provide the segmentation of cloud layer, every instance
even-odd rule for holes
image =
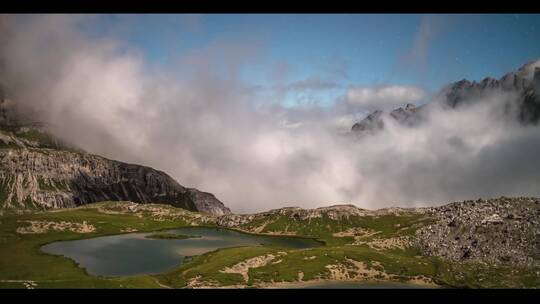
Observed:
[[[357,139],[346,135],[358,113],[375,108],[395,107],[427,97],[425,92],[415,87],[392,86],[373,88],[351,88],[335,106],[304,105],[295,107],[282,107],[279,100],[267,100],[240,77],[240,67],[248,66],[262,56],[261,47],[249,41],[218,41],[196,52],[184,54],[166,67],[157,68],[147,63],[139,52],[111,36],[95,37],[80,30],[93,19],[86,17],[44,16],[17,17],[2,17],[3,34],[0,49],[2,69],[0,76],[17,101],[20,111],[51,123],[58,135],[93,153],[120,160],[148,165],[167,172],[182,184],[213,193],[235,212],[251,212],[292,205],[312,208],[337,203],[352,203],[365,208],[442,204],[450,200],[503,195],[539,195],[540,165],[540,132],[537,126],[523,127],[500,116],[498,106],[507,96],[491,96],[473,106],[451,112],[432,105],[427,122],[420,127],[404,128],[389,120],[380,134]],[[297,89],[330,85],[314,77],[310,82],[296,84]]]
[[[412,86],[406,86],[390,85],[392,86],[375,87],[377,88],[369,87],[355,87],[348,90],[346,97],[346,102],[353,107],[360,109],[375,110],[379,109],[382,110],[391,110],[404,105],[404,103],[417,103],[426,97],[426,92],[420,88]]]

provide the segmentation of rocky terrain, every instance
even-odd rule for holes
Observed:
[[[94,202],[114,200],[113,201],[128,200],[143,203],[167,203],[177,207],[219,215],[230,213],[230,210],[210,193],[202,192],[196,189],[183,187],[165,173],[151,168],[111,160],[91,154],[44,148],[30,148],[24,147],[0,149],[0,177],[2,209],[41,209],[74,207]]]
[[[488,263],[506,263],[523,266],[540,266],[540,198],[508,198],[502,197],[497,199],[484,199],[463,201],[429,209],[428,213],[438,220],[433,224],[419,229],[416,234],[416,241],[423,254],[440,257],[458,262],[474,261]]]
[[[232,214],[218,217],[216,223],[220,226],[258,233],[300,235],[312,226],[320,224],[317,220],[325,220],[323,229],[333,233],[334,237],[354,237],[353,246],[362,244],[392,247],[388,242],[401,242],[417,248],[426,256],[434,256],[457,262],[479,262],[491,264],[498,263],[530,267],[540,266],[540,198],[513,198],[501,197],[494,199],[457,202],[438,207],[422,208],[388,208],[376,210],[369,210],[358,208],[352,205],[338,205],[313,209],[304,209],[296,207],[283,208],[255,214]],[[368,219],[387,221],[392,217],[410,217],[429,218],[432,222],[413,221],[410,229],[414,230],[412,235],[401,235],[398,228],[397,234],[384,238],[379,238],[380,232],[370,227],[364,227],[362,221]],[[405,225],[400,229],[408,229]],[[382,241],[386,244],[377,244]]]
[[[431,208],[389,208],[377,210],[366,210],[350,205],[339,205],[313,209],[283,208],[255,214],[231,215],[216,215],[194,212],[164,204],[143,204],[125,201],[112,201],[89,204],[77,207],[2,217],[0,223],[1,237],[0,288],[34,281],[39,288],[77,286],[95,287],[95,280],[99,280],[103,286],[127,287],[112,279],[85,275],[74,263],[43,254],[38,247],[52,241],[69,240],[94,236],[199,226],[231,228],[235,230],[270,235],[292,235],[316,238],[319,244],[309,248],[298,249],[262,245],[227,248],[189,257],[179,268],[135,282],[133,286],[176,288],[247,288],[298,287],[329,282],[414,284],[426,287],[491,288],[537,288],[540,283],[540,272],[538,242],[539,229],[538,216],[540,198],[508,198],[502,197],[497,199],[466,201]],[[62,274],[76,272],[71,281],[58,279]]]
[[[504,105],[505,109],[516,108],[517,118],[522,124],[537,123],[540,118],[540,59],[526,64],[518,69],[505,75],[498,80],[491,77],[487,77],[479,82],[464,79],[450,84],[443,88],[433,102],[417,107],[411,104],[399,108],[387,113],[380,110],[375,111],[362,120],[354,124],[351,129],[353,133],[358,134],[372,133],[384,127],[384,118],[393,119],[403,125],[408,126],[413,126],[421,122],[428,106],[438,103],[449,109],[459,108],[477,102],[481,102],[487,97],[496,95],[500,98],[505,98]]]
[[[332,205],[334,206],[323,207],[312,209],[305,209],[298,207],[287,207],[254,214],[231,214],[219,217],[217,220],[217,224],[224,227],[237,227],[254,222],[272,218],[274,216],[280,216],[292,221],[307,221],[315,219],[327,218],[334,221],[338,221],[346,219],[350,219],[356,217],[374,217],[388,215],[401,215],[413,213],[418,214],[422,214],[428,209],[420,208],[399,208],[397,207],[374,210],[370,210],[359,208],[353,205]]]
[[[443,102],[452,108],[460,107],[479,99],[489,94],[498,93],[516,93],[517,97],[513,97],[507,102],[519,105],[519,118],[523,123],[537,122],[539,118],[540,96],[538,95],[540,91],[540,61],[536,61],[525,64],[517,70],[509,73],[505,75],[498,80],[491,77],[487,77],[480,82],[472,81],[464,79],[449,85],[442,90],[441,94]]]
[[[2,92],[0,106],[0,212],[18,210],[36,210],[74,207],[100,201],[130,201],[142,203],[164,203],[194,211],[218,215],[229,214],[230,210],[212,194],[183,186],[165,173],[148,167],[111,160],[79,150],[59,140],[48,132],[45,124],[33,123],[22,124],[11,116],[7,106],[10,102]]]

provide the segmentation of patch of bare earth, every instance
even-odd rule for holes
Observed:
[[[366,244],[371,248],[377,250],[400,249],[404,249],[411,246],[411,242],[409,237],[403,236],[398,237],[384,238],[378,238],[367,241],[360,239],[355,240],[351,245],[361,245]]]
[[[261,225],[253,228],[249,230],[250,232],[255,233],[262,233],[262,232],[267,225],[268,225],[270,221],[267,221],[265,222]]]
[[[355,228],[350,228],[346,230],[338,232],[333,234],[334,237],[354,237],[356,241],[356,239],[371,237],[372,236],[381,233],[381,231],[371,230],[373,229],[367,229],[359,227],[353,227]]]
[[[255,268],[262,267],[266,265],[277,257],[284,254],[281,252],[277,254],[269,254],[248,259],[244,261],[238,263],[230,267],[226,267],[219,272],[226,273],[233,273],[242,275],[245,282],[249,282],[249,277],[248,273],[250,268]],[[274,263],[274,265],[282,261],[280,260]]]
[[[18,221],[21,222],[25,222],[30,223],[30,225],[17,228],[16,232],[20,234],[39,234],[46,233],[50,230],[59,231],[69,231],[77,233],[90,233],[95,231],[96,229],[93,225],[89,224],[85,221],[81,223],[68,222],[64,221],[58,222],[50,221]]]
[[[298,273],[297,281],[289,282],[271,282],[257,283],[255,287],[262,288],[294,288],[303,287],[311,285],[317,285],[326,282],[384,282],[399,281],[396,276],[385,272],[382,264],[376,261],[370,262],[371,266],[366,263],[350,259],[346,259],[347,263],[337,263],[324,266],[329,270],[329,275],[320,275],[311,280],[303,281],[304,274],[301,270]],[[411,276],[405,283],[413,284],[428,287],[439,287],[433,282],[431,278],[423,276]]]
[[[391,279],[389,275],[383,271],[378,270],[374,268],[369,267],[366,263],[357,261],[352,259],[347,259],[348,264],[344,264],[340,263],[328,265],[325,266],[330,272],[328,279],[336,281],[353,280],[386,280]]]
[[[394,237],[386,238],[370,238],[382,232],[369,229],[365,229],[360,227],[355,227],[339,232],[333,234],[334,237],[354,237],[354,241],[349,245],[367,245],[371,248],[376,250],[399,249],[404,249],[411,246],[411,241],[409,237],[405,236]]]
[[[225,289],[233,289],[244,288],[247,286],[240,284],[223,286],[219,284],[219,282],[211,280],[203,280],[202,276],[199,275],[191,279],[187,282],[186,288],[197,289],[218,289],[216,288]]]
[[[176,208],[151,204],[139,204],[131,202],[119,202],[119,203],[104,205],[97,208],[98,212],[109,214],[130,214],[140,218],[150,218],[155,221],[177,220],[181,219],[186,221],[190,224],[188,225],[197,226],[203,223],[208,223],[214,221],[213,217],[197,213],[187,211]]]

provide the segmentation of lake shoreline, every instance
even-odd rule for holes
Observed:
[[[141,275],[154,275],[165,274],[183,265],[185,256],[191,257],[226,248],[267,245],[292,249],[312,248],[321,245],[316,241],[308,238],[274,237],[244,233],[224,228],[194,226],[196,227],[182,227],[150,232],[132,232],[120,234],[51,242],[40,247],[40,251],[45,254],[61,256],[71,260],[89,275],[97,277],[125,277]],[[144,252],[144,254],[133,254],[133,252]]]

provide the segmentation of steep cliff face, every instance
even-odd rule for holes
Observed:
[[[165,173],[146,167],[109,160],[95,155],[83,153],[50,149],[0,149],[0,177],[2,209],[41,209],[73,207],[94,202],[109,200],[116,201],[124,200],[143,203],[164,203],[194,211],[198,211],[218,215],[229,214],[230,210],[226,207],[210,193],[201,192],[196,189],[183,187]]]
[[[486,96],[496,94],[501,97],[503,93],[513,93],[505,103],[505,107],[517,107],[518,120],[525,124],[537,124],[540,118],[540,59],[526,64],[517,70],[509,73],[505,75],[498,80],[490,77],[486,78],[480,82],[473,81],[471,82],[465,79],[451,84],[441,90],[442,102],[451,108],[458,108],[476,102]]]
[[[198,211],[216,215],[229,214],[230,210],[211,194],[182,186],[164,172],[147,167],[115,161],[74,149],[56,139],[38,126],[17,126],[12,125],[0,127],[0,209],[11,210],[43,209],[72,207],[105,200],[120,201],[124,200],[142,203],[164,203],[194,211]]]

